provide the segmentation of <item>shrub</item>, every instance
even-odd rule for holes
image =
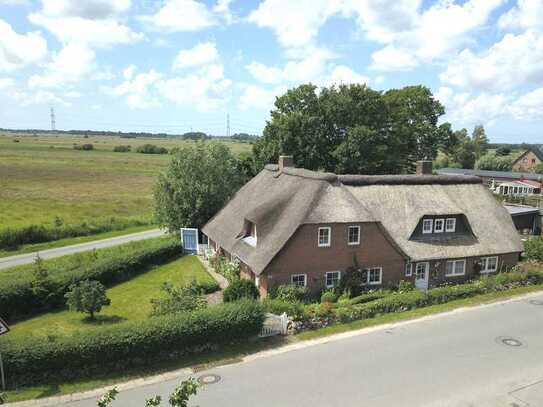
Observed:
[[[151,301],[153,308],[150,316],[156,316],[182,312],[188,312],[203,309],[207,307],[207,301],[202,295],[202,290],[195,281],[191,281],[188,285],[181,287],[174,287],[169,283],[163,283],[161,288],[166,294],[166,298],[156,299],[152,299]]]
[[[390,295],[390,292],[382,290],[377,290],[379,291],[371,291],[352,298],[350,300],[350,304],[352,305],[364,303],[376,300],[385,297],[386,295]]]
[[[230,283],[228,287],[224,290],[223,295],[223,300],[226,302],[231,302],[236,301],[242,299],[257,299],[259,296],[259,292],[255,285],[252,281],[244,279],[239,279]]]
[[[414,283],[411,281],[400,280],[398,287],[398,291],[401,292],[407,292],[412,291],[416,288]]]
[[[137,153],[150,154],[166,154],[169,152],[166,148],[159,146],[151,144],[144,144],[144,145],[137,147],[136,151]]]
[[[37,338],[29,337],[15,341],[8,338],[0,343],[0,351],[4,359],[5,370],[9,372],[9,386],[14,387],[88,376],[106,371],[124,371],[131,368],[146,366],[158,361],[165,360],[213,349],[232,342],[245,341],[259,333],[262,327],[264,316],[263,306],[255,301],[246,300],[233,303],[219,305],[195,312],[174,314],[152,318],[142,321],[126,323],[121,326],[111,326],[97,330],[91,335],[81,333],[68,336],[60,336],[52,342]]]
[[[302,303],[297,301],[286,301],[278,299],[267,298],[263,300],[263,305],[266,311],[275,314],[281,314],[286,313],[291,319],[295,320],[299,320],[304,318],[304,307]]]
[[[221,274],[223,276],[231,283],[235,282],[235,281],[239,280],[240,276],[240,267],[239,263],[229,262],[225,257],[221,256],[216,256],[211,259],[211,264],[217,273]]]
[[[74,144],[73,147],[76,150],[82,150],[87,151],[94,150],[94,148],[93,144],[84,144],[80,145],[78,144]]]
[[[64,295],[67,301],[66,303],[69,309],[74,311],[88,313],[91,320],[95,319],[95,313],[100,312],[103,306],[110,305],[110,300],[106,295],[106,288],[99,282],[86,280],[76,284],[71,285],[68,292]]]
[[[302,302],[307,298],[308,292],[306,287],[301,286],[293,284],[289,284],[285,285],[280,285],[272,288],[269,294],[271,298],[278,299],[283,301],[292,302]]]
[[[529,239],[524,243],[524,253],[526,257],[530,260],[543,261],[543,238],[539,237],[533,237]]]
[[[485,170],[502,171],[511,171],[514,157],[508,156],[502,156],[491,154],[486,154],[481,157],[475,162],[475,169]]]
[[[92,222],[85,222],[78,224],[67,225],[57,216],[53,221],[51,226],[47,225],[31,225],[21,228],[16,229],[10,228],[0,230],[0,249],[15,249],[19,246],[25,244],[42,243],[67,238],[81,236],[86,236],[116,230],[122,230],[134,226],[148,225],[150,221],[138,218],[131,218],[123,219],[112,217],[107,219],[95,220]]]
[[[180,255],[180,246],[177,238],[166,237],[128,243],[111,248],[65,256],[57,259],[48,260],[43,262],[43,267],[47,269],[47,275],[40,285],[46,289],[40,292],[36,291],[35,265],[27,265],[4,270],[0,274],[0,308],[3,317],[9,320],[23,317],[45,310],[63,307],[65,303],[64,295],[72,284],[87,280],[96,280],[107,286],[125,281],[145,271],[152,265],[164,263]]]
[[[130,152],[131,150],[131,146],[129,145],[118,145],[113,148],[113,152]]]
[[[336,300],[337,296],[334,290],[324,290],[321,294],[320,302],[323,303],[334,303]]]

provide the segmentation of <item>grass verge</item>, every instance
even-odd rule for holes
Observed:
[[[408,311],[381,315],[371,319],[355,321],[350,323],[333,325],[319,330],[304,332],[293,337],[277,337],[255,342],[233,345],[218,352],[202,354],[188,358],[173,360],[146,368],[145,370],[127,371],[120,373],[108,373],[101,376],[82,380],[30,387],[7,391],[8,402],[10,402],[76,393],[110,385],[186,367],[193,367],[195,371],[211,367],[240,361],[245,356],[261,351],[286,345],[293,342],[307,340],[382,324],[401,321],[453,310],[458,308],[478,305],[543,290],[543,284],[530,286],[521,287],[505,291],[491,293]]]
[[[157,225],[143,225],[141,226],[136,226],[121,230],[117,230],[88,236],[84,236],[62,239],[54,241],[34,244],[23,245],[14,250],[0,250],[0,258],[40,251],[61,247],[84,243],[99,240],[121,236],[128,234],[142,232],[148,230],[155,229]]]

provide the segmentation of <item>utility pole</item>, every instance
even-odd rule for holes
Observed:
[[[56,130],[56,124],[54,108],[52,106],[50,109],[51,126],[51,130],[54,131]]]
[[[230,122],[229,113],[227,113],[227,121],[226,134],[227,138],[230,138]]]

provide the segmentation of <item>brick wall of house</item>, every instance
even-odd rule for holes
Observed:
[[[522,172],[529,172],[533,171],[537,165],[541,163],[541,161],[532,151],[528,151],[527,153],[522,156],[514,163],[512,167],[513,171]]]
[[[313,293],[321,290],[325,284],[325,273],[329,271],[344,271],[356,264],[361,268],[382,267],[382,285],[397,284],[401,279],[405,279],[404,274],[405,259],[402,255],[387,239],[377,223],[333,223],[335,224],[307,225],[302,225],[291,238],[262,274],[260,278],[261,287],[265,283],[269,290],[275,285],[287,284],[291,283],[291,276],[295,274],[306,274],[308,287]],[[318,227],[331,227],[331,247],[318,247]],[[348,226],[359,225],[361,229],[360,245],[348,245]]]

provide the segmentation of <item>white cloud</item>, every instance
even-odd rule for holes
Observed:
[[[261,82],[271,84],[281,83],[284,79],[284,74],[283,70],[277,67],[271,67],[261,63],[254,61],[246,66],[246,68],[253,77]]]
[[[512,104],[510,109],[511,113],[515,119],[524,120],[532,120],[543,119],[543,87],[541,87],[521,96]]]
[[[506,34],[503,39],[486,50],[478,54],[466,49],[450,62],[446,70],[440,75],[440,79],[444,82],[463,87],[491,91],[492,89],[509,90],[519,86],[531,83],[539,84],[543,82],[543,35],[529,31],[520,35]]]
[[[78,98],[82,96],[82,94],[80,92],[76,91],[69,91],[64,93],[64,96],[68,98]]]
[[[509,113],[508,106],[511,100],[505,94],[497,94],[483,93],[475,95],[466,92],[456,93],[450,88],[446,87],[441,87],[433,95],[445,106],[446,114],[442,119],[444,121],[453,121],[456,125],[471,126],[478,124],[491,124],[496,119]]]
[[[20,106],[39,105],[49,105],[53,104],[58,105],[62,105],[69,108],[72,104],[59,97],[52,92],[40,90],[34,93],[22,92],[15,92],[10,95],[12,97],[22,105]]]
[[[47,53],[47,44],[45,40],[39,32],[31,32],[24,34],[17,34],[9,24],[0,18],[0,71],[11,71],[29,64],[36,63],[44,59]]]
[[[87,19],[80,17],[50,17],[40,13],[33,13],[29,15],[29,20],[35,24],[44,27],[54,35],[63,43],[76,42],[93,47],[108,48],[117,44],[131,44],[139,41],[144,38],[144,34],[134,32],[131,28],[113,19],[97,20]]]
[[[230,7],[230,6],[233,1],[234,0],[218,0],[216,4],[213,8],[213,12],[217,14],[223,18],[228,25],[234,21],[234,17],[231,12]]]
[[[103,107],[99,104],[93,104],[91,107],[91,109],[96,110],[101,110],[102,108]]]
[[[32,75],[29,79],[28,84],[30,88],[37,87],[49,88],[77,82],[92,72],[95,66],[94,60],[96,55],[93,50],[83,45],[76,43],[69,43],[56,54],[53,57],[52,62],[48,63],[44,73],[40,75]]]
[[[215,62],[219,59],[219,55],[216,46],[214,42],[198,43],[196,46],[190,49],[180,50],[177,55],[173,63],[173,69],[180,69],[188,67],[192,67],[209,64]]]
[[[346,66],[342,65],[337,65],[333,70],[330,76],[329,82],[332,84],[368,84],[370,80],[367,76],[361,75],[357,73],[350,68]]]
[[[239,108],[243,110],[249,110],[251,109],[260,110],[272,109],[276,97],[286,92],[287,88],[283,86],[276,87],[272,89],[266,89],[260,86],[249,84],[243,84],[241,87],[242,90],[239,99]]]
[[[372,58],[373,62],[370,69],[385,71],[395,71],[410,70],[414,68],[418,65],[417,59],[409,52],[403,49],[399,49],[391,45],[383,48],[373,53]]]
[[[27,0],[0,0],[0,5],[13,6],[25,5],[29,5],[29,1]]]
[[[148,28],[158,31],[167,31],[171,32],[186,31],[198,31],[212,26],[217,24],[217,20],[213,13],[209,10],[205,4],[192,0],[167,0],[154,15],[140,16],[140,20],[146,24]]]
[[[4,78],[0,77],[0,89],[5,89],[10,88],[14,86],[15,82],[12,78]]]
[[[131,5],[131,0],[51,0],[42,0],[43,10],[44,13],[50,16],[61,17],[80,17],[88,19],[100,19],[107,18],[115,14],[127,11]]]
[[[319,29],[329,18],[343,9],[345,3],[341,0],[299,0],[295,1],[287,0],[263,0],[257,9],[250,13],[247,20],[254,23],[259,27],[270,28],[274,31],[277,36],[280,43],[286,47],[304,47],[311,43],[318,33]]]
[[[543,30],[543,0],[518,0],[518,4],[500,17],[498,24],[502,29],[532,29]]]
[[[197,110],[205,112],[215,110],[225,104],[229,99],[231,85],[232,81],[224,77],[224,69],[222,65],[218,64],[214,64],[203,67],[197,71],[185,76],[180,76],[161,81],[156,86],[158,92],[165,98],[179,105],[194,106]]]
[[[153,107],[157,107],[161,105],[159,100],[153,93],[153,86],[162,78],[162,74],[153,69],[147,72],[135,74],[136,67],[132,65],[124,70],[123,75],[126,80],[116,87],[101,86],[101,90],[108,94],[115,96],[124,97],[129,107],[136,109],[145,109]]]

